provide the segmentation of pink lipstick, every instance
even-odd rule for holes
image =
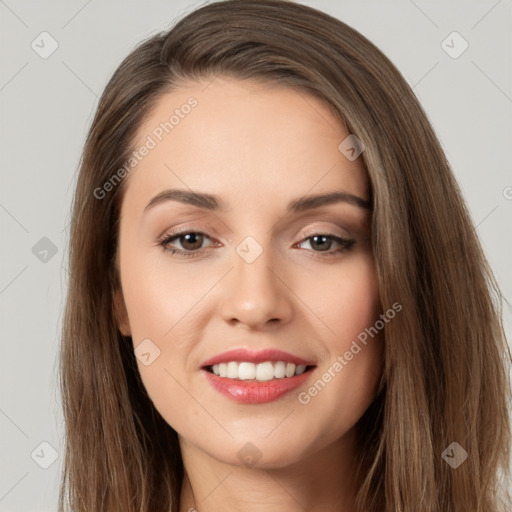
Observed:
[[[201,369],[207,380],[216,391],[240,403],[249,404],[257,404],[273,401],[301,386],[310,377],[311,371],[315,366],[313,362],[289,353],[274,349],[266,349],[259,351],[250,351],[246,349],[235,349],[215,356],[203,362]]]

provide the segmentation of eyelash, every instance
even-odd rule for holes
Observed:
[[[165,233],[159,241],[158,245],[162,246],[163,250],[174,255],[176,254],[185,258],[190,258],[197,257],[201,254],[201,250],[186,251],[168,247],[171,242],[182,237],[183,235],[192,234],[203,235],[209,238],[204,232],[191,230],[178,231],[170,233]],[[311,251],[319,254],[320,257],[331,257],[349,250],[356,242],[352,239],[346,239],[333,234],[325,233],[314,233],[301,241],[300,244],[317,236],[323,236],[333,240],[342,246],[339,249],[326,251]]]

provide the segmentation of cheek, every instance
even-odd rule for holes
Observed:
[[[299,294],[304,297],[308,307],[320,318],[322,327],[321,331],[324,341],[330,351],[344,351],[354,338],[367,327],[374,324],[381,312],[381,308],[378,285],[375,268],[372,256],[368,254],[359,254],[355,257],[338,266],[324,269],[308,278]]]
[[[321,366],[317,370],[316,380],[299,397],[299,402],[305,407],[305,412],[313,417],[325,418],[327,413],[334,435],[351,427],[365,411],[375,396],[382,369],[384,344],[383,329],[374,327],[383,323],[379,322],[382,312],[375,268],[372,256],[368,254],[353,259],[344,266],[340,266],[338,272],[317,276],[318,287],[309,288],[316,291],[308,296],[308,305],[323,321],[321,345],[325,351]],[[345,411],[341,416],[339,410]]]
[[[199,274],[188,271],[184,265],[171,265],[166,254],[158,248],[153,248],[150,255],[134,252],[121,261],[123,291],[134,343],[145,338],[150,338],[163,341],[172,337],[173,333],[181,327],[182,319],[190,321],[198,302],[208,289],[215,281],[215,275],[203,279]]]
[[[147,256],[132,253],[122,264],[123,280],[123,292],[132,334],[133,348],[137,357],[137,365],[144,386],[154,406],[165,418],[168,423],[173,426],[191,399],[185,388],[190,387],[186,381],[186,372],[189,368],[189,355],[194,342],[200,334],[195,327],[194,316],[200,298],[208,288],[205,283],[197,280],[190,272],[180,271],[179,265],[170,265],[162,255],[159,261]],[[148,361],[138,355],[149,353]]]
[[[219,279],[218,275],[211,272],[205,276],[185,264],[171,264],[169,256],[158,248],[154,248],[150,251],[126,251],[125,256],[121,251],[121,276],[125,301],[139,373],[146,389],[156,408],[168,418],[175,418],[191,398],[182,386],[189,387],[187,382],[188,372],[195,371],[190,355],[202,334],[203,323],[201,319],[208,301],[203,298],[207,292]],[[149,352],[149,356],[139,357]]]

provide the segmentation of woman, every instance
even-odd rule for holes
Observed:
[[[499,476],[509,476],[508,355],[499,307],[500,293],[481,248],[450,167],[421,106],[396,68],[373,44],[347,25],[317,10],[288,1],[238,1],[210,3],[180,20],[170,31],[145,40],[119,66],[104,91],[86,142],[74,200],[70,248],[70,276],[61,351],[61,382],[67,433],[60,510],[87,511],[337,510],[344,511],[505,511],[505,494],[499,494]]]

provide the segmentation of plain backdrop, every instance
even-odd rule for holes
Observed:
[[[170,26],[204,2],[157,0],[141,1],[57,0],[45,1],[0,0],[0,141],[0,224],[1,228],[0,305],[1,332],[0,383],[0,512],[55,511],[62,463],[63,430],[57,379],[57,359],[61,318],[66,290],[65,268],[70,206],[81,149],[101,92],[113,71],[138,42]],[[417,94],[432,123],[461,186],[479,236],[505,296],[512,302],[512,171],[512,71],[512,4],[511,0],[445,1],[320,0],[300,2],[327,12],[354,27],[374,43],[394,62]],[[503,314],[510,340],[510,309]]]

